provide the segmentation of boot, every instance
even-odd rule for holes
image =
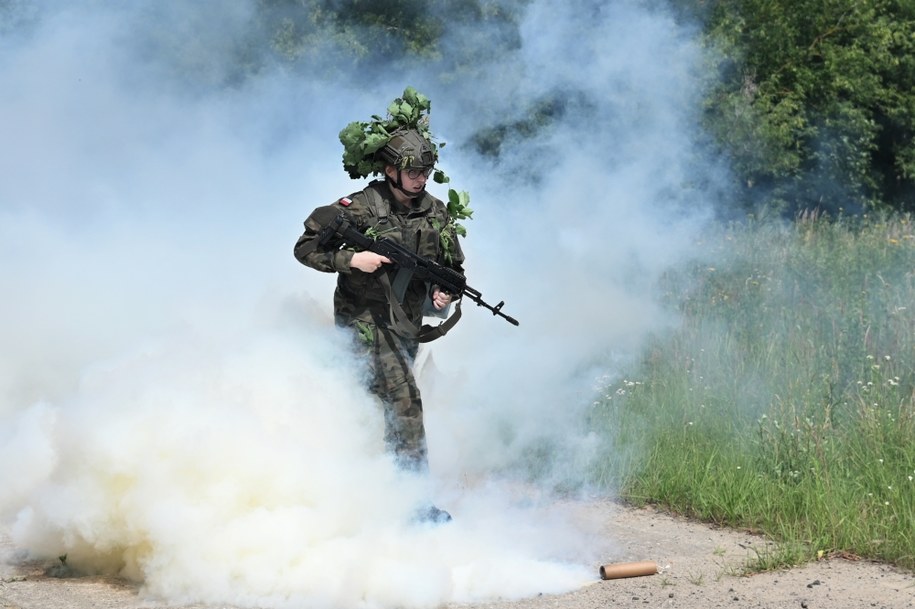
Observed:
[[[422,523],[443,524],[451,521],[452,517],[448,512],[430,504],[428,506],[418,509],[415,513],[413,521]]]

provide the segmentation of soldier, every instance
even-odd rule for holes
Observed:
[[[384,410],[385,442],[402,468],[426,473],[428,465],[421,396],[412,371],[420,340],[420,326],[424,315],[446,316],[453,296],[412,276],[407,270],[394,268],[388,258],[372,252],[344,249],[339,239],[333,237],[321,243],[319,237],[322,226],[318,219],[341,212],[361,232],[391,238],[421,256],[436,261],[461,273],[464,258],[455,234],[442,238],[450,220],[445,204],[424,189],[438,156],[435,147],[416,129],[398,130],[377,154],[384,164],[384,179],[373,180],[367,187],[328,206],[319,207],[305,221],[305,230],[295,245],[294,254],[300,262],[319,271],[338,273],[334,298],[334,312],[337,325],[351,329],[361,352],[365,354],[371,370],[370,391],[380,399]],[[448,513],[430,505],[419,517],[442,523],[452,518]]]

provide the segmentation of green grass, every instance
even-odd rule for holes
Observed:
[[[591,424],[611,440],[594,479],[632,503],[651,503],[706,521],[757,531],[778,542],[778,549],[757,558],[760,569],[837,553],[851,554],[915,569],[915,229],[909,217],[833,221],[803,217],[791,226],[733,226],[703,243],[704,257],[667,276],[664,297],[683,317],[678,329],[656,338],[623,379],[608,387],[592,412]]]

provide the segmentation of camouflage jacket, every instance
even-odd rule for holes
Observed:
[[[426,192],[409,208],[397,202],[385,180],[374,180],[363,190],[342,198],[329,206],[343,212],[358,230],[396,241],[418,254],[463,273],[464,257],[456,237],[452,242],[450,263],[446,261],[440,232],[450,219],[444,202]],[[314,242],[321,227],[314,217],[320,213],[316,209],[305,221],[305,231],[297,241],[294,252],[300,262],[319,271],[338,273],[337,286],[334,295],[334,311],[338,322],[346,324],[356,320],[388,325],[389,305],[383,285],[379,280],[382,273],[386,273],[393,284],[398,270],[391,265],[384,265],[375,273],[365,273],[349,266],[355,249],[344,248],[339,239],[332,239],[316,248]],[[423,318],[423,309],[430,287],[415,278],[409,281],[401,303],[411,322],[418,325]]]

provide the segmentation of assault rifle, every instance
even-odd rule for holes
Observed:
[[[484,302],[479,291],[467,285],[465,276],[458,272],[414,253],[395,241],[384,237],[373,239],[355,229],[346,219],[345,215],[341,213],[323,227],[318,236],[318,243],[324,243],[335,235],[339,235],[345,243],[385,256],[396,266],[411,272],[417,278],[437,286],[441,290],[458,297],[466,297],[480,306],[503,318],[517,327],[519,322],[501,311],[505,301],[501,301],[494,306]]]

